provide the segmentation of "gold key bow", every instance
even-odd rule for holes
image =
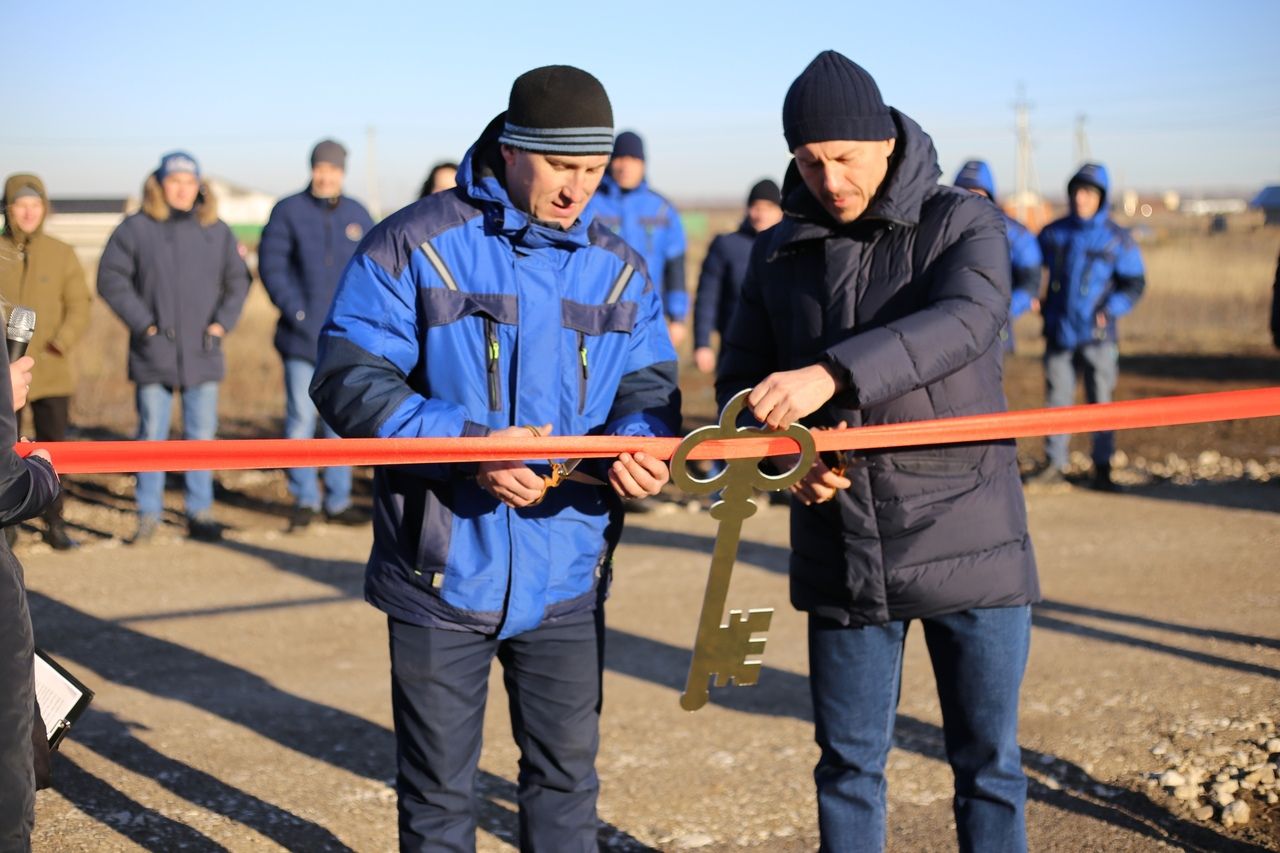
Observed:
[[[692,431],[679,445],[671,461],[672,482],[690,494],[701,495],[720,491],[721,497],[710,509],[711,516],[720,522],[685,689],[680,705],[691,712],[703,706],[709,698],[709,679],[715,675],[715,686],[724,687],[731,681],[738,686],[754,685],[758,680],[766,637],[754,637],[769,630],[773,608],[729,611],[727,624],[722,621],[743,522],[758,510],[753,498],[755,490],[777,491],[797,483],[811,467],[817,454],[813,438],[807,429],[797,423],[782,431],[737,426],[737,420],[744,407],[750,388],[734,396],[723,409],[719,423]],[[709,479],[696,478],[688,471],[687,458],[694,447],[708,440],[783,436],[794,440],[800,449],[800,458],[786,474],[769,475],[758,468],[762,457],[727,459],[723,470]]]

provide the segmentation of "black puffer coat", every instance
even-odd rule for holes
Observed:
[[[36,706],[33,678],[34,644],[22,566],[0,535],[0,851],[30,850],[30,837],[34,821],[35,779],[33,760],[32,727]],[[18,437],[7,350],[0,350],[0,528],[34,517],[48,507],[58,495],[59,483],[53,468],[47,461],[36,457],[20,458],[13,448]]]
[[[940,174],[932,141],[915,122],[894,110],[899,135],[888,177],[867,211],[854,224],[838,226],[807,191],[793,163],[784,186],[784,221],[757,239],[738,308],[725,339],[716,383],[720,403],[773,372],[827,362],[842,374],[848,388],[807,420],[810,425],[897,423],[1005,410],[998,332],[1007,319],[1011,286],[1004,224],[998,210],[982,197],[937,185]],[[1017,605],[1038,601],[1039,589],[1013,441],[866,454],[848,473],[854,485],[826,505],[792,507],[791,599],[797,608],[856,626],[935,615],[972,608]]]
[[[99,294],[130,331],[128,377],[137,384],[158,383],[181,389],[224,378],[225,368],[221,338],[205,334],[208,326],[216,322],[229,332],[238,320],[251,282],[232,230],[217,217],[216,202],[210,190],[205,186],[193,212],[172,211],[165,202],[159,180],[153,174],[145,183],[143,210],[126,218],[112,234],[100,260],[97,283]],[[146,334],[150,325],[157,328],[156,334]]]

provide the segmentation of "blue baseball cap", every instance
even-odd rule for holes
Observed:
[[[200,170],[197,162],[193,156],[184,151],[173,151],[162,156],[159,168],[156,173],[158,180],[163,181],[169,174],[188,173],[194,175],[198,180],[200,176]]]

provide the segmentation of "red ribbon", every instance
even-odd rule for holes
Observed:
[[[668,460],[682,439],[614,436],[554,436],[503,438],[272,439],[185,441],[129,441],[21,443],[14,448],[23,457],[38,449],[47,449],[60,474],[123,473],[150,471],[221,470],[332,466],[357,466],[580,458],[612,458],[623,452],[642,452]],[[997,440],[1056,434],[1116,430],[1280,416],[1280,387],[991,414],[813,432],[818,451],[875,450]],[[794,453],[797,446],[790,439],[765,437],[705,441],[691,451],[689,459],[761,457]]]

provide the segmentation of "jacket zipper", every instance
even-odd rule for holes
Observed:
[[[324,263],[326,267],[333,267],[333,256],[332,252],[334,217],[334,208],[326,205],[324,235]]]
[[[500,348],[495,321],[490,318],[485,318],[485,328],[487,359],[487,373],[490,410],[496,412],[501,410],[500,367]]]
[[[580,368],[579,375],[579,399],[578,414],[582,415],[585,410],[585,406],[589,373],[588,368],[588,360],[585,336],[583,332],[577,331],[579,363]]]

